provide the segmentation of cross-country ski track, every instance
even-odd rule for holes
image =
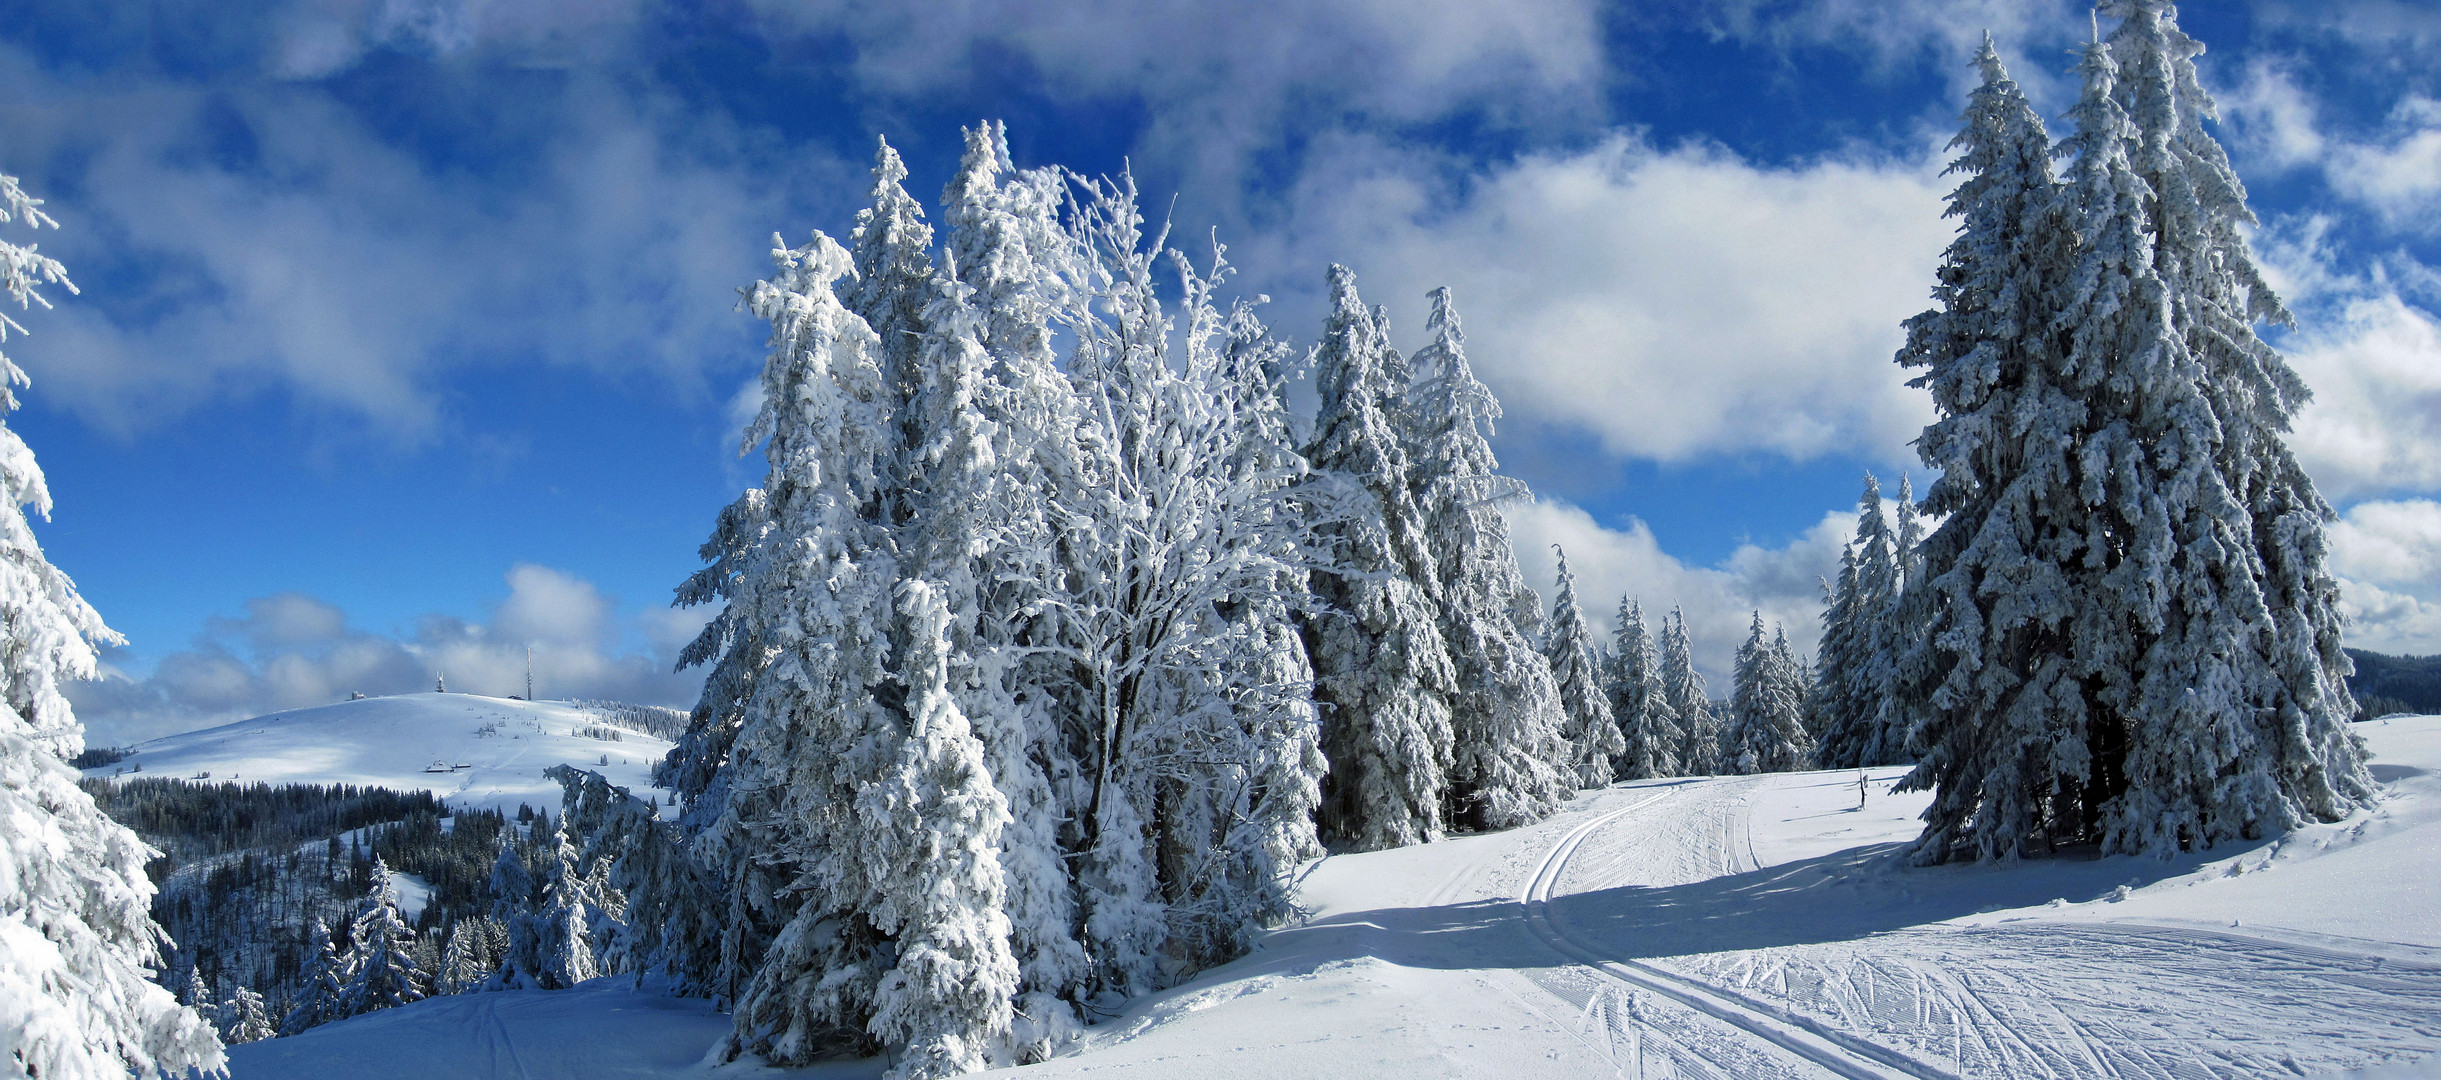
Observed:
[[[2362,725],[2389,797],[2345,822],[2168,860],[2069,853],[2007,865],[1907,867],[1901,851],[1926,797],[1888,793],[1902,769],[1872,769],[1861,800],[1856,772],[1641,781],[1583,794],[1544,824],[1390,851],[1333,855],[1305,872],[1303,920],[1265,935],[1252,955],[1126,1005],[1062,1056],[1020,1070],[1032,1074],[1191,1078],[1353,1077],[1884,1078],[2180,1078],[2345,1075],[2424,1076],[2441,1060],[2441,717]],[[557,1067],[573,1056],[599,1075],[874,1075],[881,1061],[843,1062],[804,1072],[701,1059],[726,1022],[697,1003],[670,1002],[600,980],[560,995],[499,994],[476,1010],[463,997],[415,1005],[232,1051],[235,1077],[577,1075]]]

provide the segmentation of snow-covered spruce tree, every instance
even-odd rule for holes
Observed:
[[[489,973],[483,960],[480,942],[481,930],[470,920],[461,920],[450,928],[441,963],[434,974],[433,991],[436,996],[464,993],[474,990],[482,984]]]
[[[222,1039],[228,1046],[249,1043],[274,1037],[278,1034],[271,1022],[263,997],[250,986],[239,985],[223,1006]]]
[[[1721,725],[1712,708],[1704,678],[1694,667],[1683,611],[1676,608],[1665,618],[1660,635],[1659,687],[1661,695],[1677,718],[1682,738],[1678,751],[1681,775],[1715,775],[1723,769]]]
[[[919,203],[902,188],[907,169],[886,140],[878,140],[869,205],[858,214],[852,240],[854,273],[839,294],[841,304],[864,321],[878,340],[875,358],[882,385],[882,404],[891,429],[883,434],[875,466],[880,472],[873,494],[879,503],[869,511],[877,524],[892,528],[908,522],[928,495],[916,481],[922,472],[912,459],[926,438],[924,418],[912,402],[922,391],[927,314],[937,293],[931,253],[933,234]]]
[[[991,1046],[1009,1027],[1018,974],[1008,946],[1009,927],[1001,908],[1002,878],[998,861],[999,833],[1009,818],[1006,802],[990,781],[984,751],[949,690],[949,613],[937,587],[920,579],[899,585],[901,684],[907,695],[908,731],[884,779],[860,792],[858,813],[878,826],[877,865],[890,875],[875,889],[882,901],[869,917],[894,942],[895,961],[877,985],[869,1031],[895,1049],[891,1077],[937,1077],[981,1070],[988,1065]]]
[[[1802,743],[1809,763],[1814,749],[1814,737],[1804,726],[1805,704],[1815,696],[1809,665],[1802,661],[1789,643],[1784,625],[1775,623],[1771,654],[1774,665],[1774,674],[1781,687],[1781,693],[1796,704],[1798,715],[1798,730],[1803,736]],[[1796,765],[1791,768],[1801,768],[1807,765]]]
[[[1832,736],[1843,718],[1853,713],[1846,695],[1847,685],[1844,675],[1859,665],[1864,646],[1856,617],[1857,567],[1856,546],[1852,540],[1843,547],[1837,578],[1820,583],[1825,606],[1821,616],[1824,631],[1818,644],[1812,693],[1806,705],[1807,727],[1817,741],[1817,756],[1834,753]]]
[[[1056,651],[1065,643],[1056,609],[1041,603],[1067,575],[1066,553],[1094,543],[1051,505],[1060,493],[1082,489],[1077,433],[1080,406],[1052,351],[1052,312],[1062,305],[1073,247],[1056,218],[1064,183],[1054,170],[1015,171],[1001,124],[987,121],[967,130],[961,167],[943,194],[947,273],[938,303],[954,306],[931,318],[936,352],[977,339],[990,360],[974,404],[991,425],[991,469],[962,473],[976,491],[943,495],[984,510],[967,547],[974,595],[970,605],[951,595],[953,637],[971,670],[951,684],[986,751],[994,783],[1008,801],[1013,818],[1001,833],[1002,900],[1022,981],[1008,1037],[1012,1061],[1039,1061],[1081,1029],[1074,1002],[1084,995],[1090,969],[1078,933],[1076,886],[1061,831],[1083,802],[1067,726],[1084,715],[1072,670]],[[960,313],[981,325],[969,330]],[[946,582],[952,567],[934,572]]]
[[[202,977],[199,966],[190,966],[188,980],[180,996],[181,1002],[200,1016],[210,1019],[216,1016],[219,1006]]]
[[[1896,684],[1900,654],[1917,644],[1900,619],[1901,554],[1885,514],[1878,480],[1868,473],[1858,502],[1859,520],[1854,537],[1843,555],[1841,578],[1824,613],[1824,639],[1818,658],[1818,690],[1814,703],[1822,730],[1814,761],[1819,768],[1843,769],[1905,762],[1908,724]]]
[[[1223,314],[1213,298],[1229,271],[1219,244],[1201,270],[1145,233],[1132,179],[1075,183],[1063,327],[1077,345],[1068,367],[1079,405],[1078,443],[1083,485],[1054,501],[1058,535],[1098,539],[1058,553],[1069,586],[1043,602],[1060,624],[1061,643],[1045,651],[1068,660],[1076,709],[1067,729],[1079,780],[1075,870],[1094,994],[1140,994],[1242,950],[1250,925],[1273,922],[1287,913],[1281,866],[1267,854],[1299,835],[1311,792],[1281,774],[1303,768],[1292,727],[1308,714],[1304,685],[1283,682],[1278,639],[1249,633],[1248,613],[1276,613],[1303,599],[1294,589],[1304,556],[1284,483],[1239,471],[1248,421],[1228,373],[1251,313]],[[1175,271],[1180,300],[1165,306],[1153,284],[1164,261]]]
[[[2163,3],[2132,4],[2112,43],[2087,48],[2067,190],[2049,184],[2040,128],[1986,48],[1985,83],[1969,110],[1953,212],[1967,220],[1941,271],[1940,307],[1913,320],[1901,362],[1924,367],[1940,417],[1918,444],[1925,460],[1945,473],[1924,502],[1943,522],[1923,548],[1933,654],[1908,665],[1921,763],[1908,785],[1937,790],[1917,859],[2015,857],[2030,845],[2099,840],[2105,850],[2171,852],[2339,815],[2371,793],[2359,750],[2339,719],[2347,713],[2331,581],[2321,568],[2324,506],[2279,439],[2304,390],[2277,354],[2252,335],[2253,319],[2283,317],[2234,230],[2245,215],[2241,188],[2200,123],[2211,107],[2192,80],[2193,43],[2177,32]]]
[[[1913,382],[1930,390],[1938,416],[1917,442],[1922,460],[1944,473],[1926,495],[1927,509],[1945,518],[1924,545],[1927,627],[1908,660],[1903,691],[1919,765],[1901,786],[1936,789],[1917,859],[2016,857],[2029,845],[2094,839],[2086,791],[2099,761],[2116,770],[2117,747],[2098,760],[2086,741],[2099,687],[2094,642],[2076,640],[2080,607],[2110,622],[2095,541],[2104,541],[2119,510],[2104,495],[2109,459],[2093,460],[2086,451],[2133,435],[2108,422],[2111,397],[2136,389],[2129,365],[2109,363],[2081,372],[2069,366],[2071,287],[2109,303],[2158,313],[2164,298],[2157,285],[2139,297],[2127,270],[2149,282],[2135,189],[2120,147],[2126,120],[2108,95],[2113,69],[2105,47],[2088,48],[2079,116],[2089,153],[2077,163],[2083,194],[2064,198],[2052,176],[2050,140],[1988,42],[1979,58],[1984,83],[1971,96],[1951,170],[1967,177],[1950,197],[1950,214],[1963,220],[1938,272],[1937,307],[1910,320],[1900,363],[1928,369]],[[2080,240],[2073,203],[2129,200],[2122,228]]]
[[[499,848],[486,886],[491,899],[491,917],[503,930],[508,941],[495,960],[494,968],[485,985],[490,989],[518,989],[539,988],[540,944],[534,917],[541,889],[513,829],[503,829],[499,837]]]
[[[1608,785],[1614,777],[1613,760],[1628,749],[1613,715],[1600,671],[1599,648],[1579,606],[1572,573],[1563,550],[1558,552],[1557,594],[1545,649],[1568,722],[1562,733],[1572,751],[1571,766],[1577,787],[1596,788]]]
[[[763,406],[744,436],[743,449],[762,444],[769,468],[764,485],[771,530],[731,588],[730,609],[757,633],[736,639],[768,650],[730,749],[727,803],[695,838],[710,876],[730,886],[731,933],[776,922],[781,928],[759,957],[736,965],[753,974],[736,999],[730,1055],[749,1051],[788,1065],[825,1053],[871,1047],[863,1028],[888,951],[866,914],[883,868],[871,865],[870,829],[854,813],[856,794],[895,751],[899,724],[874,695],[887,681],[888,591],[896,582],[886,532],[876,521],[880,457],[894,437],[891,401],[879,367],[880,343],[867,323],[839,303],[832,284],[853,272],[847,252],[819,232],[803,248],[774,248],[775,279],[758,282],[747,296],[752,311],[772,323],[771,350],[763,375]]]
[[[1412,357],[1413,387],[1394,381],[1388,388],[1409,464],[1409,488],[1424,521],[1438,577],[1442,636],[1456,669],[1457,681],[1449,697],[1453,753],[1446,798],[1452,823],[1481,828],[1505,828],[1536,821],[1552,812],[1571,789],[1571,748],[1559,733],[1569,721],[1548,664],[1517,617],[1521,608],[1539,618],[1540,601],[1523,582],[1500,503],[1530,497],[1521,482],[1499,475],[1488,437],[1500,413],[1496,398],[1471,372],[1449,288],[1431,292],[1426,345]]]
[[[566,828],[565,814],[554,821],[537,854],[541,862],[540,897],[528,918],[535,943],[532,973],[543,989],[564,989],[602,974],[595,948],[594,916],[599,906],[589,877],[580,869],[578,854]]]
[[[1784,665],[1793,666],[1793,660],[1787,658],[1784,634],[1777,648],[1767,638],[1759,611],[1754,614],[1750,634],[1735,657],[1732,704],[1725,739],[1724,771],[1741,774],[1790,771],[1800,767],[1812,749],[1802,727],[1801,701]]]
[[[314,921],[309,940],[310,957],[301,975],[299,988],[290,1001],[289,1010],[279,1025],[279,1035],[294,1035],[338,1018],[347,967],[334,946],[332,937],[325,923],[318,916]]]
[[[586,839],[579,861],[595,869],[588,877],[588,889],[606,909],[591,925],[603,973],[632,973],[640,986],[648,976],[662,976],[673,994],[707,997],[720,954],[718,891],[706,881],[686,850],[679,823],[661,821],[653,802],[609,784],[599,773],[558,765],[545,772],[563,785],[565,826]],[[614,899],[619,909],[614,920],[607,909]],[[453,932],[450,944],[454,955],[459,935]]]
[[[2204,47],[2181,32],[2167,0],[2119,0],[2111,6],[2124,20],[2107,41],[2122,73],[2111,87],[2134,129],[2126,145],[2133,171],[2149,190],[2151,256],[2168,294],[2167,330],[2200,371],[2196,381],[2210,416],[2181,419],[2183,452],[2208,456],[2220,492],[2197,485],[2194,505],[2169,518],[2170,529],[2137,534],[2124,585],[2156,590],[2145,607],[2160,623],[2132,685],[2124,791],[2102,815],[2105,848],[2161,852],[2278,832],[2310,820],[2334,820],[2373,796],[2360,740],[2346,726],[2355,706],[2342,679],[2353,670],[2342,649],[2337,585],[2326,569],[2325,527],[2334,514],[2285,444],[2285,433],[2311,393],[2281,355],[2253,332],[2256,321],[2289,322],[2289,316],[2252,261],[2242,229],[2256,222],[2223,149],[2202,125],[2215,111],[2192,62]],[[2076,343],[2079,360],[2136,342],[2086,325]]]
[[[1657,647],[1645,624],[1641,607],[1632,597],[1621,596],[1606,684],[1613,715],[1626,745],[1614,762],[1616,778],[1627,780],[1674,776],[1681,773],[1680,756],[1686,739],[1677,714],[1663,688]]]
[[[402,922],[386,863],[376,857],[371,885],[350,927],[351,948],[346,961],[346,972],[336,1005],[334,1019],[351,1017],[420,1000],[425,997],[426,975],[417,966],[411,954],[413,934]]]
[[[48,516],[51,496],[32,452],[4,420],[18,405],[13,389],[28,380],[15,363],[0,355],[0,644],[0,843],[0,988],[0,1074],[62,1080],[221,1069],[224,1057],[210,1024],[149,979],[165,937],[147,910],[155,889],[142,867],[153,853],[131,832],[104,816],[63,761],[83,751],[83,730],[59,688],[64,681],[92,677],[97,667],[93,643],[121,641],[78,594],[69,578],[45,560],[24,510]],[[59,263],[26,246],[0,241],[0,288],[23,309],[42,300],[41,285],[72,287]],[[0,224],[56,225],[11,177],[0,177]],[[0,313],[0,340],[23,327]]]
[[[1330,763],[1319,820],[1324,831],[1368,850],[1439,839],[1446,825],[1443,808],[1453,747],[1449,700],[1457,678],[1438,624],[1439,577],[1425,533],[1426,521],[1407,484],[1408,465],[1385,403],[1393,393],[1383,369],[1384,336],[1358,296],[1352,271],[1336,265],[1328,271],[1333,308],[1315,357],[1322,408],[1305,454],[1315,472],[1308,497],[1323,507],[1315,537],[1324,561],[1312,578],[1319,608],[1306,622],[1305,632],[1323,713],[1324,751]]]

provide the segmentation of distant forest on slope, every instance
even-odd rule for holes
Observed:
[[[2355,661],[2355,673],[2346,681],[2359,706],[2359,720],[2396,713],[2441,714],[2441,656],[2395,656],[2348,648],[2346,653]]]

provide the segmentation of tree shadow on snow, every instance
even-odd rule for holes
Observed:
[[[1883,842],[1688,884],[1658,887],[1620,887],[1561,896],[1550,902],[1550,916],[1571,936],[1614,957],[1641,958],[1851,941],[1990,911],[2042,905],[2056,899],[2077,902],[2106,899],[2121,885],[2134,888],[2191,871],[2200,861],[2227,859],[2255,846],[2230,846],[2169,860],[2072,852],[2010,864],[1907,867],[1901,844]],[[1529,930],[1516,901],[1487,901],[1438,907],[1388,908],[1341,914],[1270,935],[1260,952],[1227,967],[1234,975],[1301,974],[1330,961],[1366,955],[1407,967],[1460,969],[1551,966],[1565,962]]]

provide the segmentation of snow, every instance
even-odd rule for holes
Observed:
[[[597,772],[642,797],[650,790],[650,767],[671,749],[668,741],[625,730],[617,742],[590,738],[576,732],[606,724],[596,715],[566,702],[533,702],[451,692],[368,698],[282,712],[144,742],[123,762],[86,771],[87,777],[108,777],[140,764],[145,777],[193,778],[208,771],[208,782],[350,784],[434,792],[457,810],[494,809],[513,814],[521,803],[557,813],[562,801],[561,785],[543,775],[545,768],[562,763]],[[425,771],[436,762],[470,767],[443,772]]]
[[[379,1077],[388,1080],[461,1080],[478,1077],[585,1080],[630,1080],[717,1075],[738,1080],[763,1077],[868,1078],[880,1074],[882,1063],[862,1061],[790,1070],[769,1069],[750,1058],[714,1070],[718,1059],[706,1060],[706,1050],[730,1032],[730,1021],[702,1000],[670,998],[634,990],[626,977],[607,977],[568,990],[460,994],[436,998],[318,1027],[298,1035],[231,1047],[232,1077]]]
[[[430,898],[431,886],[418,875],[395,871],[387,871],[402,919],[412,924],[418,919]]]
[[[1861,811],[1855,770],[1637,781],[1582,795],[1539,826],[1391,850],[1333,856],[1308,868],[1300,893],[1305,919],[1264,937],[1254,954],[1134,1004],[1029,1074],[1242,1078],[1279,1076],[2012,1077],[2303,1075],[2438,1075],[2415,1063],[2441,1052],[2441,895],[2430,870],[2441,856],[2441,716],[2360,724],[2387,798],[2339,823],[2170,859],[2073,853],[2015,863],[1907,867],[1901,847],[1917,833],[1927,795],[1887,793],[1903,769],[1871,769]],[[606,979],[567,992],[474,995],[425,1002],[230,1052],[236,1080],[356,1076],[695,1076],[729,1023],[697,1003],[660,999]],[[879,1072],[879,1061],[835,1066],[838,1075]]]

